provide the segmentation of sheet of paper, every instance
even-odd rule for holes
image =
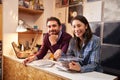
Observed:
[[[31,65],[34,65],[38,67],[51,67],[56,63],[54,61],[50,60],[46,60],[42,59],[44,60],[38,60],[31,62]]]

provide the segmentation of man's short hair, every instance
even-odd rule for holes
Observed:
[[[47,25],[48,21],[56,21],[60,27],[61,23],[59,19],[55,17],[51,17],[47,19],[46,23]]]

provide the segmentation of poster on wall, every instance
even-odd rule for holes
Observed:
[[[104,4],[105,2],[104,7],[104,21],[110,21],[113,20],[111,21],[120,20],[120,0],[104,0]]]
[[[77,15],[83,15],[83,6],[81,5],[74,5],[76,6],[71,6],[69,7],[68,16],[69,14],[68,19],[68,23],[70,23],[72,19],[73,18]]]
[[[93,2],[87,3],[84,5],[83,15],[87,18],[89,22],[96,22],[101,21],[102,11],[102,1],[97,1]]]
[[[61,7],[63,8],[57,8],[55,11],[55,17],[59,18],[61,22],[62,23],[66,23],[66,7]]]

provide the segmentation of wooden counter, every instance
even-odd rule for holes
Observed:
[[[21,61],[23,60],[17,61],[15,59],[11,59],[7,57],[4,56],[3,59],[4,59],[3,66],[4,67],[3,70],[3,80],[69,80],[66,78],[55,75],[43,70],[35,68],[31,66],[27,66],[27,67],[22,64]]]
[[[97,72],[80,73],[70,73],[62,71],[60,71],[54,68],[55,67],[48,68],[44,68],[38,67],[34,65],[28,65],[27,67],[22,64],[23,59],[18,59],[15,57],[13,57],[3,56],[3,68],[4,66],[3,71],[3,80],[117,80],[117,77],[115,76],[110,75]],[[32,64],[31,62],[30,64]]]

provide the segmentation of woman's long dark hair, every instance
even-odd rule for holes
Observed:
[[[78,20],[85,24],[87,27],[86,31],[83,35],[83,36],[85,43],[84,41],[85,45],[90,41],[90,40],[92,36],[92,33],[89,23],[85,17],[81,15],[78,15],[72,19],[71,24],[72,26],[72,22],[75,20]],[[74,36],[74,37],[76,41],[76,48],[79,50],[81,50],[83,43],[80,39],[81,38],[76,37],[75,33]]]

